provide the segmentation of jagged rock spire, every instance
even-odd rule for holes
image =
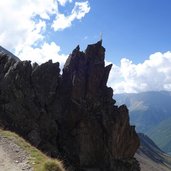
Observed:
[[[88,46],[85,52],[81,52],[79,46],[69,56],[64,67],[62,76],[60,74],[59,63],[53,63],[50,61],[44,64],[32,66],[29,61],[20,61],[12,60],[7,56],[0,55],[0,122],[3,126],[20,134],[33,144],[53,157],[60,156],[69,171],[76,171],[80,170],[87,171],[91,170],[102,171],[139,171],[139,167],[137,162],[133,157],[139,145],[139,139],[135,131],[135,127],[129,125],[129,120],[128,109],[124,105],[119,107],[115,105],[115,100],[113,100],[113,90],[106,85],[109,73],[112,65],[105,66],[104,61],[105,53],[105,49],[102,45],[102,40],[96,43]]]

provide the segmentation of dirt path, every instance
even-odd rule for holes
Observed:
[[[28,155],[22,148],[17,145],[12,141],[6,138],[0,136],[0,171],[33,171],[33,170],[30,166],[28,162]]]

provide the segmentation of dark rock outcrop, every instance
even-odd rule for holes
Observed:
[[[63,160],[68,170],[79,171],[139,171],[139,167],[138,163],[133,157],[139,145],[139,139],[133,126],[130,126],[127,107],[123,105],[119,107],[115,105],[115,100],[113,100],[113,90],[106,85],[112,64],[106,67],[104,63],[105,51],[100,41],[95,44],[88,46],[84,53],[79,51],[79,45],[68,58],[65,64],[62,75],[60,75],[59,63],[53,63],[50,61],[41,65],[35,64],[31,65],[30,61],[19,61],[13,58],[9,58],[8,55],[0,55],[0,123],[3,127],[17,132],[33,144],[53,157],[58,157]]]
[[[13,58],[18,61],[20,61],[20,59],[10,52],[1,46],[0,47],[0,53],[1,57],[3,55],[8,55],[8,57]]]

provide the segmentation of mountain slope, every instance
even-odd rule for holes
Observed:
[[[157,92],[153,91],[155,92],[146,92],[138,93],[118,94],[114,95],[114,97],[119,105],[122,104],[126,104],[130,112],[130,118],[132,123],[135,124],[136,122],[136,129],[140,132],[145,132],[152,128],[158,124],[162,121],[171,117],[171,107],[170,103],[171,99],[171,92],[163,91]]]
[[[0,47],[0,55],[4,54],[9,56],[9,57],[13,58],[18,61],[20,61],[18,57],[17,57],[13,54],[1,46]]]
[[[0,170],[3,171],[20,171],[24,170],[29,171],[33,171],[33,168],[30,166],[29,161],[29,155],[22,149],[12,141],[11,142],[8,138],[0,136]]]
[[[153,128],[148,131],[147,130],[147,135],[153,139],[154,143],[155,141],[157,145],[165,151],[169,153],[171,153],[171,118],[167,118],[169,119],[163,121],[157,125],[157,126]]]
[[[154,142],[145,135],[143,134],[139,134],[140,139],[141,143],[141,144],[135,156],[140,163],[141,171],[170,171],[171,169],[171,157],[167,155],[156,146]]]
[[[170,152],[171,150],[171,104],[170,106],[171,100],[171,92],[163,91],[159,91],[161,92],[146,92],[134,94],[135,93],[129,94],[120,94],[114,95],[114,99],[120,104],[126,104],[128,107],[130,113],[130,117],[131,123],[136,125],[136,129],[138,132],[142,132],[148,135],[160,148],[166,152]]]
[[[46,169],[47,165],[53,167],[58,168],[58,169],[53,171],[65,171],[65,170],[62,164],[59,160],[54,160],[48,157],[41,152],[39,150],[32,146],[22,138],[20,137],[16,134],[12,132],[0,129],[0,171],[47,171],[50,169]]]

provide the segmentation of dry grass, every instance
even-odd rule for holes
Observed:
[[[0,129],[0,135],[9,139],[18,145],[29,154],[30,157],[29,160],[30,165],[34,168],[34,171],[65,171],[65,170],[61,161],[53,159],[52,159],[48,157],[39,150],[31,145],[22,138],[16,134],[12,132],[8,131],[3,131],[5,130]]]
[[[49,160],[44,163],[41,171],[64,171],[64,169],[62,163],[60,161],[54,160],[50,159],[52,160]]]

